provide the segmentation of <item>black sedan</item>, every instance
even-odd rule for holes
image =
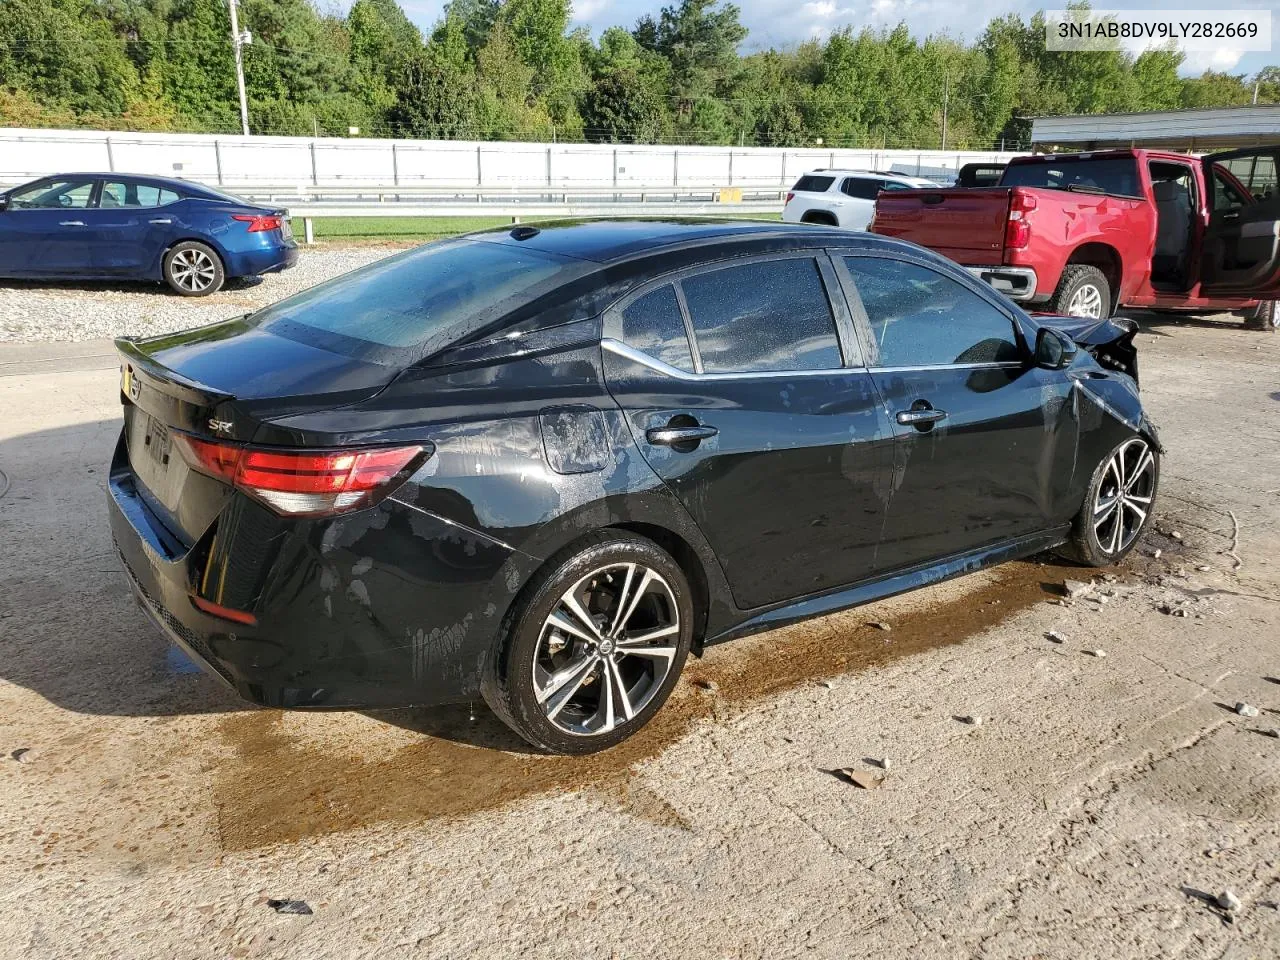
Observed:
[[[670,694],[688,654],[715,642],[830,612],[1053,547],[1088,565],[1113,564],[1131,550],[1151,515],[1159,474],[1159,443],[1139,399],[1131,323],[1032,318],[953,264],[919,247],[872,235],[764,222],[574,221],[481,232],[391,257],[243,318],[166,337],[120,341],[124,427],[110,471],[110,524],[139,601],[171,639],[251,702],[278,707],[340,708],[435,704],[481,697],[524,738],[546,750],[581,754],[618,743],[646,722]]]

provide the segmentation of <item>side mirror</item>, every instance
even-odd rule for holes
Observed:
[[[9,206],[9,199],[7,195],[0,195],[0,212],[7,210]]]
[[[1037,335],[1035,349],[1035,364],[1041,368],[1055,370],[1064,369],[1072,363],[1078,351],[1077,345],[1066,335],[1054,329],[1041,327]]]

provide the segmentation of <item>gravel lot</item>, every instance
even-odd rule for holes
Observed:
[[[694,662],[657,720],[621,748],[588,759],[533,756],[482,708],[317,715],[250,709],[171,650],[130,600],[103,521],[103,472],[119,432],[118,373],[109,344],[0,345],[0,465],[13,483],[0,497],[0,936],[0,958],[100,960],[599,958],[921,957],[930,960],[1139,960],[1280,957],[1280,737],[1280,488],[1280,337],[1242,332],[1237,322],[1152,320],[1139,338],[1145,395],[1167,446],[1155,527],[1122,568],[1100,572],[1090,595],[1065,602],[1061,582],[1090,573],[1046,558],[1007,565],[878,604],[714,648]],[[290,284],[323,263],[340,270],[381,251],[314,252]],[[848,767],[879,776],[892,761],[881,789],[860,790],[831,771]],[[103,294],[56,291],[62,309],[93,313]],[[277,914],[269,901],[298,898],[312,915]],[[1240,900],[1235,910],[1216,904],[1227,889]],[[131,291],[131,304],[170,300]]]
[[[170,292],[164,284],[100,283],[61,284],[0,280],[0,342],[49,341],[79,341],[125,335],[153,335],[204,325],[255,310],[315,284],[396,252],[399,246],[354,246],[303,250],[299,262],[292,269],[251,281],[234,281],[218,293],[205,298],[184,298]]]

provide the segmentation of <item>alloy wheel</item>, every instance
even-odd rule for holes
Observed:
[[[1152,505],[1155,483],[1155,462],[1153,453],[1145,440],[1133,437],[1115,452],[1106,466],[1096,494],[1093,509],[1094,532],[1101,550],[1109,556],[1115,556],[1125,551],[1133,542],[1144,525]]]
[[[193,292],[200,292],[212,285],[216,276],[216,266],[208,254],[199,249],[189,248],[178,252],[173,258],[170,269],[175,284],[186,290]]]
[[[578,736],[604,735],[639,714],[661,689],[676,659],[681,626],[675,597],[669,584],[657,571],[636,562],[622,562],[599,567],[577,581],[563,593],[542,626],[533,662],[533,680],[536,699],[548,720],[561,731]]]
[[[1102,293],[1096,286],[1086,283],[1077,289],[1068,303],[1067,314],[1071,316],[1090,318],[1102,318]]]

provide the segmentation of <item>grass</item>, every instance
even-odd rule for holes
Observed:
[[[314,234],[317,240],[342,242],[347,241],[390,241],[409,240],[420,241],[438,239],[487,228],[510,225],[510,217],[379,217],[359,218],[336,217],[314,219]],[[729,219],[749,219],[772,220],[780,219],[780,214],[729,215]],[[300,221],[294,224],[295,233],[301,238],[302,225]]]

